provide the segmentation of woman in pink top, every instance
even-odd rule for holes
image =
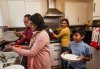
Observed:
[[[50,40],[48,35],[46,31],[45,30],[46,26],[47,28],[46,24],[45,24],[43,19],[41,15],[37,13],[33,15],[30,17],[30,22],[33,33],[33,37],[32,38],[29,46],[26,47],[30,47],[26,49],[20,48],[22,49],[17,48],[14,46],[9,46],[9,48],[21,55],[29,57],[28,58],[28,67],[27,65],[28,69],[51,69],[50,60],[50,54],[49,50],[51,50],[49,48]]]

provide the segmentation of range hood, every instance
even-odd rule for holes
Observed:
[[[47,2],[48,5],[48,9],[47,12],[44,17],[44,18],[55,17],[60,17],[65,15],[60,11],[57,9],[56,8],[56,0],[47,0],[48,4]]]

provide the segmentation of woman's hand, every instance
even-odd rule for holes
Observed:
[[[15,45],[15,42],[12,42],[8,45]]]
[[[18,36],[22,36],[24,34],[21,32],[16,32],[14,33]]]
[[[8,46],[7,46],[2,50],[5,52],[13,51],[12,50],[12,46],[10,45]]]

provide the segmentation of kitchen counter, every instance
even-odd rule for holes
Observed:
[[[4,49],[6,44],[7,44],[7,41],[3,40],[5,39],[0,39],[0,50]]]
[[[2,38],[0,38],[0,45],[4,44],[6,41]]]

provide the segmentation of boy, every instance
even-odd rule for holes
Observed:
[[[86,61],[89,61],[91,57],[91,55],[90,46],[87,44],[83,42],[83,40],[85,36],[85,31],[82,29],[75,29],[72,31],[73,35],[73,40],[75,40],[71,42],[69,46],[69,51],[65,53],[71,53],[75,55],[79,56],[80,59],[78,61],[74,62],[70,62],[70,69],[86,69]]]

